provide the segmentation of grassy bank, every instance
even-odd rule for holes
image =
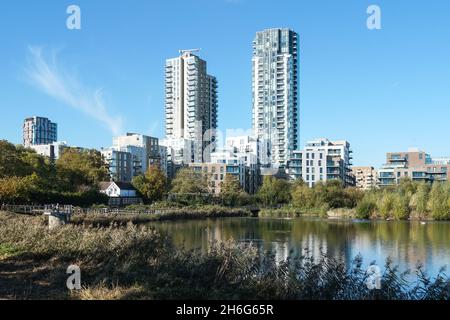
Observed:
[[[145,226],[137,226],[129,224],[125,227],[86,227],[79,225],[68,225],[53,231],[48,230],[44,217],[27,217],[0,213],[0,246],[3,253],[0,258],[0,298],[15,299],[172,299],[449,299],[449,281],[442,274],[431,279],[422,274],[418,275],[417,282],[408,288],[405,276],[388,263],[382,279],[382,289],[373,291],[367,290],[365,270],[361,268],[362,259],[358,257],[350,266],[340,260],[325,255],[315,260],[308,255],[290,258],[286,263],[277,264],[273,255],[258,253],[254,246],[235,243],[214,244],[207,253],[195,250],[191,251],[176,248],[168,238]],[[83,290],[70,293],[65,286],[67,278],[66,269],[71,263],[81,267]]]
[[[111,224],[115,224],[123,226],[129,223],[140,224],[156,221],[162,221],[183,219],[186,220],[229,217],[246,217],[251,215],[250,211],[244,209],[240,209],[217,206],[201,206],[203,207],[194,206],[179,208],[162,208],[155,213],[149,214],[144,212],[151,208],[143,206],[136,206],[128,208],[131,212],[128,214],[107,214],[97,213],[77,214],[73,216],[72,223],[79,225],[107,226]]]

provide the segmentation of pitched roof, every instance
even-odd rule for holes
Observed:
[[[100,182],[99,185],[100,190],[104,190],[103,191],[107,189],[114,183],[119,189],[124,190],[136,190],[130,182],[116,182],[112,181],[110,182]]]
[[[99,185],[99,189],[102,191],[104,191],[109,188],[109,186],[114,182],[100,182]]]

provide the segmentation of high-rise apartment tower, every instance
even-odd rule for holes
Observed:
[[[218,106],[217,89],[217,79],[207,73],[207,63],[194,54],[195,50],[181,50],[180,56],[166,61],[165,70],[165,108],[166,138],[171,141],[178,139],[186,139],[192,142],[192,148],[193,152],[187,152],[184,154],[191,154],[190,158],[185,162],[202,162],[209,161],[209,154],[214,151],[215,145],[217,122],[217,110]]]
[[[253,108],[253,129],[256,136],[269,142],[270,158],[273,166],[285,167],[294,150],[297,150],[299,142],[299,120],[298,87],[299,64],[298,59],[298,34],[292,30],[275,28],[262,31],[257,33],[253,43],[252,76]]]

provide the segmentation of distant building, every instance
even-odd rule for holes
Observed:
[[[240,181],[242,189],[249,194],[253,194],[257,192],[260,184],[260,174],[258,160],[257,156],[254,154],[249,152],[247,153],[235,152],[227,150],[211,153],[211,162],[215,164],[227,164],[226,173],[234,175]]]
[[[194,154],[195,153],[194,148],[194,141],[190,139],[172,138],[166,138],[162,140],[160,144],[166,148],[168,157],[168,161],[174,165],[181,165],[186,164],[193,163],[195,159]]]
[[[356,186],[358,189],[367,190],[374,188],[376,188],[378,184],[378,174],[374,167],[367,166],[365,167],[354,167],[352,168],[352,172],[355,177],[356,182]]]
[[[406,152],[395,152],[387,153],[386,160],[386,164],[381,167],[378,171],[379,186],[384,187],[398,184],[403,178],[409,178],[414,181],[423,182],[438,182],[447,181],[450,170],[450,158],[439,158],[433,159],[430,155],[423,151],[416,149],[411,149]]]
[[[222,184],[225,180],[227,168],[227,164],[213,163],[190,163],[189,166],[191,168],[197,173],[207,175],[208,179],[208,184],[209,192],[214,195],[220,195],[221,191]]]
[[[35,153],[48,157],[52,161],[58,160],[64,149],[68,147],[66,142],[55,142],[50,144],[34,145],[30,145],[29,147],[34,150],[37,152]]]
[[[198,50],[182,50],[179,57],[168,59],[165,65],[165,114],[166,138],[173,144],[177,144],[174,140],[181,139],[179,145],[184,144],[188,139],[191,143],[189,149],[190,157],[183,157],[181,161],[189,161],[186,163],[194,163],[208,162],[210,152],[215,152],[215,144],[217,124],[217,110],[218,106],[217,87],[217,79],[207,73],[207,62],[201,59],[193,53]],[[177,153],[181,152],[179,148],[174,147]]]
[[[157,138],[135,133],[127,133],[126,135],[115,137],[113,139],[113,148],[117,150],[131,153],[133,157],[134,172],[132,173],[135,175],[144,174],[147,170],[150,165],[159,162],[159,139]]]
[[[109,198],[109,206],[125,206],[134,204],[138,204],[142,203],[142,199],[138,197],[137,190],[133,187],[131,183],[121,182],[117,182],[111,181],[113,182],[101,182],[99,188],[100,186],[100,192],[106,194]]]
[[[172,176],[172,168],[170,162],[169,164],[169,159],[168,148],[164,146],[160,145],[158,146],[159,160],[159,165],[162,171],[164,172],[165,176],[171,178]]]
[[[257,138],[269,141],[271,166],[285,168],[294,150],[298,150],[299,136],[299,107],[298,103],[299,47],[299,38],[297,33],[288,29],[275,28],[257,32],[253,42],[252,75],[252,83],[253,101],[252,114],[253,129]]]
[[[55,143],[57,140],[57,124],[51,121],[47,118],[35,116],[25,119],[23,126],[23,144],[25,147],[29,147],[33,145],[43,145]]]
[[[311,187],[320,182],[325,182],[331,180],[337,180],[342,182],[345,187],[355,186],[355,178],[351,171],[352,161],[352,152],[350,145],[347,141],[331,141],[327,139],[318,139],[313,141],[307,142],[305,150],[294,152],[288,164],[287,172],[292,179],[302,179]]]
[[[232,175],[238,180],[243,190],[248,193],[252,194],[256,192],[258,188],[258,184],[259,180],[258,175],[259,174],[258,169],[256,156],[249,154],[234,153],[229,151],[220,151],[218,152],[211,153],[211,163],[193,163],[188,165],[195,170],[195,172],[207,174],[209,181],[209,189],[212,194],[219,195],[221,191],[222,185],[227,175]]]
[[[133,155],[129,152],[116,150],[112,148],[108,148],[101,151],[102,156],[106,165],[108,169],[111,181],[120,182],[131,182],[133,177],[133,173],[134,169],[133,164]]]
[[[249,154],[254,154],[257,158],[257,163],[263,166],[270,165],[270,152],[269,145],[268,141],[263,139],[257,138],[253,136],[248,135],[239,136],[229,137],[226,138],[225,149],[233,152],[234,153]]]

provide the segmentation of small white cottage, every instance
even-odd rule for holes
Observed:
[[[104,182],[100,183],[100,192],[106,194],[110,198],[109,205],[116,206],[122,206],[132,204],[136,204],[141,203],[141,199],[138,197],[137,190],[133,187],[131,183],[127,182],[116,182],[112,181],[110,182]]]
[[[133,187],[131,183],[125,182],[117,182],[111,181],[113,182],[104,182],[100,183],[100,193],[104,193],[110,197],[135,197],[137,196],[137,192],[135,188]]]

